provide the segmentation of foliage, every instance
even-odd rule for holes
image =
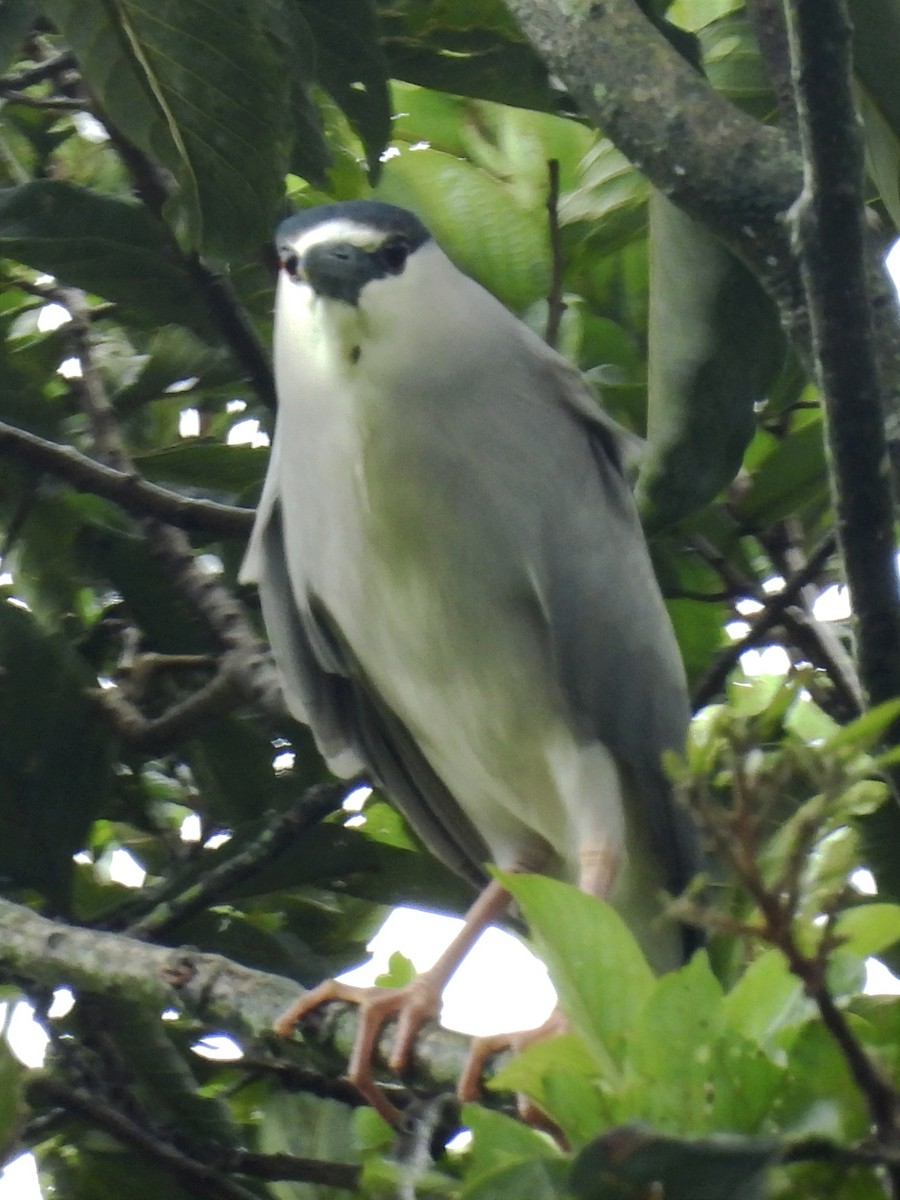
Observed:
[[[900,1070],[897,1002],[863,993],[867,958],[895,963],[900,926],[897,818],[876,775],[895,709],[856,718],[862,697],[844,621],[815,621],[814,600],[839,577],[819,397],[808,352],[771,291],[723,232],[676,205],[680,163],[664,192],[586,120],[499,0],[245,0],[213,10],[198,1],[0,0],[0,554],[0,878],[6,898],[52,918],[168,945],[185,944],[306,985],[358,962],[386,907],[404,901],[459,913],[468,892],[425,853],[382,797],[370,796],[359,816],[344,811],[308,736],[270,699],[254,599],[236,586],[245,529],[264,474],[270,414],[271,227],[292,207],[371,195],[416,209],[454,260],[543,335],[560,296],[559,349],[584,371],[617,421],[647,440],[636,489],[699,711],[685,759],[670,766],[726,870],[681,903],[710,934],[709,945],[680,970],[657,980],[615,912],[548,879],[508,881],[561,995],[570,1030],[502,1064],[484,1101],[463,1111],[470,1149],[433,1157],[446,1135],[444,1116],[419,1122],[406,1149],[372,1114],[352,1112],[334,1057],[312,1039],[278,1049],[237,1029],[245,1059],[214,1063],[193,1052],[202,1030],[188,1010],[165,1022],[140,996],[84,989],[67,1015],[49,1018],[50,991],[69,977],[13,970],[0,934],[9,1003],[28,998],[52,1038],[45,1073],[26,1073],[0,1041],[0,1135],[7,1156],[32,1148],[48,1190],[67,1197],[187,1195],[329,1200],[353,1188],[371,1196],[736,1200],[880,1197],[878,1082]],[[784,122],[778,73],[740,0],[661,0],[639,6],[717,93],[769,134]],[[852,0],[858,95],[864,121],[871,216],[887,237],[899,221],[900,111],[895,66],[899,5]],[[529,1095],[562,1133],[556,1142],[509,1116],[509,1092]],[[781,646],[773,675],[747,676],[739,652]],[[125,850],[145,874],[140,888],[116,883],[110,866]],[[848,883],[860,865],[874,870],[881,898],[864,897]],[[162,489],[157,510],[133,486],[137,475]],[[872,1071],[855,1071],[848,1043]]]

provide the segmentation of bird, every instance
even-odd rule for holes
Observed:
[[[604,412],[578,371],[448,257],[416,214],[379,200],[353,200],[303,209],[278,226],[274,361],[278,410],[267,472],[240,578],[258,587],[262,616],[291,714],[308,725],[333,774],[350,779],[362,772],[389,795],[428,850],[479,891],[457,938],[435,964],[404,989],[358,989],[329,980],[305,995],[275,1025],[285,1037],[309,1011],[332,999],[354,1000],[363,1006],[347,1075],[384,1117],[399,1117],[374,1078],[373,1054],[384,1023],[397,1018],[391,1067],[405,1066],[421,1024],[438,1013],[442,988],[483,929],[504,914],[510,898],[487,864],[512,872],[539,872],[568,881],[618,908],[657,971],[674,969],[690,948],[690,934],[662,914],[661,894],[681,892],[697,869],[697,842],[690,820],[675,802],[661,762],[666,751],[682,749],[690,713],[683,665],[629,485],[630,436]]]

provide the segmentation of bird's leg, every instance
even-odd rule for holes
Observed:
[[[441,994],[448,981],[480,935],[508,907],[509,895],[499,883],[492,881],[481,893],[465,915],[463,927],[433,965],[406,986],[397,988],[360,987],[329,980],[301,996],[274,1024],[275,1033],[288,1038],[295,1025],[306,1015],[330,1000],[357,1004],[360,1010],[355,1042],[348,1065],[347,1076],[367,1102],[387,1120],[396,1126],[401,1116],[375,1082],[372,1071],[372,1061],[381,1032],[388,1021],[396,1017],[397,1027],[389,1063],[392,1070],[401,1071],[405,1068],[420,1027],[439,1014]]]
[[[481,1081],[487,1062],[496,1054],[506,1050],[517,1053],[536,1042],[569,1031],[568,1019],[557,1005],[545,1022],[536,1028],[474,1039],[458,1083],[457,1094],[461,1102],[477,1100],[481,1092]],[[583,846],[579,852],[579,869],[578,886],[581,891],[605,900],[611,893],[622,862],[621,853],[605,844]],[[519,1093],[516,1100],[520,1117],[531,1124],[561,1136],[559,1132],[529,1097]]]

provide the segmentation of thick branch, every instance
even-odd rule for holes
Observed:
[[[812,325],[818,381],[824,402],[831,486],[839,541],[857,625],[859,672],[870,703],[877,703],[900,695],[900,605],[893,526],[893,506],[878,367],[867,283],[863,186],[863,145],[852,93],[851,28],[842,0],[789,0],[787,7],[794,81],[805,166],[804,187],[791,215]]]
[[[270,1037],[274,1020],[294,1001],[301,988],[291,979],[249,969],[216,954],[154,946],[123,935],[68,926],[48,920],[25,907],[0,898],[0,972],[4,977],[42,988],[70,987],[73,991],[127,998],[153,1013],[179,1007],[208,1028],[225,1031],[240,1040]],[[469,1042],[463,1036],[434,1027],[419,1038],[415,1051],[414,1078],[420,1086],[444,1090],[453,1085],[464,1063]],[[320,1066],[323,1052],[338,1073],[351,1052],[355,1035],[356,1009],[343,1004],[333,1004],[307,1019],[303,1026],[304,1041],[315,1045],[316,1065]],[[303,1044],[293,1041],[292,1052],[300,1053]],[[378,1054],[383,1068],[387,1056]],[[389,1050],[390,1032],[383,1045]]]
[[[247,537],[253,521],[253,510],[183,496],[154,484],[137,474],[117,470],[82,454],[73,448],[49,441],[4,422],[0,422],[0,453],[27,462],[64,480],[77,489],[113,500],[129,513],[137,517],[151,516],[160,518],[185,530],[196,530],[219,536]]]
[[[577,4],[559,0],[507,0],[507,5],[531,43],[569,90],[579,107],[661,191],[688,214],[718,234],[749,265],[777,304],[782,322],[802,361],[812,367],[811,334],[802,283],[783,218],[801,187],[802,165],[788,134],[752,119],[715,92],[648,20],[634,0],[602,0]],[[900,330],[893,290],[883,267],[881,246],[869,245],[867,267],[879,361],[894,422],[892,441],[900,442]]]
[[[757,257],[760,239],[786,254],[786,237],[778,227],[778,215],[790,205],[800,185],[800,163],[784,134],[747,116],[711,89],[703,77],[681,57],[632,0],[609,0],[588,4],[568,4],[558,0],[507,0],[507,5],[534,47],[565,83],[580,108],[662,192],[697,219],[728,238],[742,243],[750,256]]]

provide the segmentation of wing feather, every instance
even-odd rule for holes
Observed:
[[[335,773],[345,777],[364,771],[395,800],[415,833],[447,867],[478,888],[488,881],[484,868],[491,855],[445,785],[426,762],[409,732],[369,685],[329,619],[328,613],[315,597],[295,595],[288,573],[280,505],[276,498],[260,507],[258,522],[241,578],[258,581],[265,622],[292,714],[311,727],[317,745]]]

